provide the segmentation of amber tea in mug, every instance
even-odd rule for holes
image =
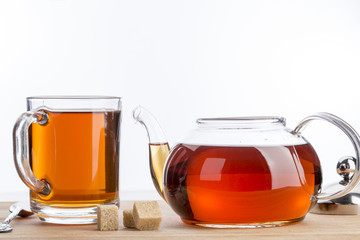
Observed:
[[[120,111],[90,112],[57,112],[45,111],[49,117],[49,122],[45,127],[34,122],[29,130],[32,153],[30,158],[33,172],[36,177],[40,179],[45,179],[52,186],[52,191],[49,196],[43,197],[31,191],[31,200],[38,202],[61,206],[64,204],[70,204],[80,207],[85,207],[92,204],[99,204],[116,200],[118,195],[118,170],[119,164],[118,159],[119,125]]]
[[[28,129],[29,162],[31,170],[34,176],[45,187],[30,191],[30,198],[32,210],[39,215],[40,219],[48,222],[59,223],[91,223],[96,221],[96,205],[107,203],[119,204],[119,152],[121,111],[119,98],[103,97],[73,97],[51,98],[47,97],[45,101],[46,105],[37,107],[30,115],[33,120]],[[75,102],[74,105],[82,103],[82,108],[71,109],[55,108],[52,105],[55,100],[65,106],[67,102]],[[28,98],[31,103],[39,98]],[[108,106],[101,106],[107,102]]]

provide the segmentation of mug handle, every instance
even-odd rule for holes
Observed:
[[[355,162],[355,170],[351,181],[347,184],[346,188],[343,189],[334,193],[319,193],[313,196],[315,200],[329,200],[338,198],[343,196],[350,192],[359,182],[360,178],[360,172],[359,174],[360,168],[359,162],[360,156],[359,154],[360,150],[360,138],[358,134],[350,125],[340,118],[330,113],[320,112],[321,113],[316,113],[307,117],[301,121],[293,131],[292,133],[296,135],[301,136],[301,132],[307,125],[310,121],[315,120],[324,120],[331,123],[339,128],[348,136],[352,143],[355,150],[356,155]]]
[[[48,115],[45,111],[39,110],[34,110],[23,113],[17,120],[14,126],[13,131],[13,148],[14,160],[17,171],[22,181],[33,191],[41,195],[46,196],[50,194],[51,190],[49,183],[44,180],[38,180],[33,173],[30,163],[29,135],[29,128],[32,123],[37,123],[41,125],[45,125],[48,121]]]

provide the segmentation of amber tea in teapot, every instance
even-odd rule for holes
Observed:
[[[168,144],[160,127],[152,115],[139,106],[133,113],[135,119],[146,126],[150,143],[150,170],[156,188],[161,195],[186,224],[207,227],[264,227],[279,226],[298,222],[302,220],[318,200],[330,200],[346,194],[359,182],[359,163],[356,159],[356,169],[352,180],[344,190],[334,193],[320,193],[322,178],[321,165],[315,150],[309,142],[301,136],[301,131],[311,120],[320,119],[330,122],[337,126],[349,136],[355,148],[358,160],[360,142],[358,134],[345,122],[336,116],[326,113],[315,114],[305,119],[293,130],[286,128],[284,118],[276,117],[228,118],[197,119],[198,128],[194,130],[183,140],[171,149]]]
[[[164,175],[164,192],[168,203],[176,208],[183,221],[190,224],[199,220],[209,223],[237,223],[277,221],[284,219],[299,220],[306,214],[312,203],[310,199],[312,195],[318,192],[321,182],[320,164],[317,155],[310,144],[291,146],[251,147],[211,146],[202,146],[178,144],[174,149],[175,154],[170,156]],[[287,162],[290,156],[294,162]]]

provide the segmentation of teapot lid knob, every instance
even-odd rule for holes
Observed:
[[[339,183],[340,185],[345,186],[348,184],[351,179],[354,172],[355,172],[354,169],[356,159],[355,158],[350,156],[345,156],[347,157],[343,157],[338,161],[337,166],[337,173],[343,178]]]

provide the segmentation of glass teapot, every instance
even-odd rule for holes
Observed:
[[[306,118],[293,130],[286,128],[285,118],[279,117],[212,118],[197,120],[198,128],[192,131],[185,139],[170,150],[168,143],[161,128],[155,118],[146,110],[140,106],[133,110],[133,118],[144,125],[148,133],[150,152],[150,167],[152,179],[157,191],[186,224],[207,227],[229,228],[238,227],[264,227],[279,226],[294,223],[301,221],[318,200],[329,200],[343,196],[352,190],[359,182],[359,159],[360,141],[359,136],[354,129],[341,119],[329,113],[317,113]],[[301,135],[301,131],[311,120],[321,119],[329,122],[340,128],[350,139],[356,151],[355,170],[352,179],[345,188],[334,193],[328,194],[320,192],[322,180],[321,166],[317,155],[311,144]]]

